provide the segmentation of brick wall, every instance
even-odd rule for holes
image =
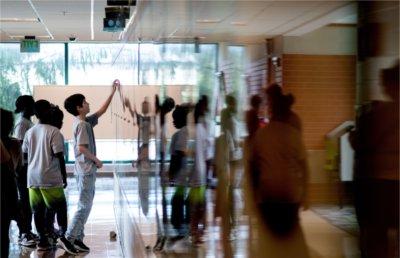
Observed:
[[[283,85],[284,91],[294,94],[296,101],[294,108],[301,118],[303,123],[305,145],[307,149],[320,150],[324,149],[324,138],[327,133],[346,120],[354,120],[355,91],[356,83],[356,57],[348,55],[310,55],[284,54],[282,58],[283,78]]]

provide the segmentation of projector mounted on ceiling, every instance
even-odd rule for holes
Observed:
[[[136,5],[136,1],[128,0],[123,1],[121,0],[107,0],[108,7],[105,7],[105,16],[106,16],[103,20],[103,31],[114,32],[121,31],[125,28],[125,24],[126,24],[125,20],[130,18],[130,7],[128,6],[132,6]]]
[[[136,6],[136,0],[107,0],[107,5],[110,6]]]

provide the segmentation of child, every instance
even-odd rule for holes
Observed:
[[[75,117],[73,124],[73,128],[75,162],[74,171],[77,181],[79,195],[78,208],[67,231],[67,239],[74,243],[75,248],[81,251],[87,252],[91,249],[83,243],[84,233],[84,227],[91,210],[94,198],[96,174],[97,169],[102,167],[102,163],[96,156],[96,148],[93,128],[98,122],[98,118],[102,116],[106,111],[113,97],[116,90],[119,85],[119,80],[114,80],[111,93],[100,109],[92,115],[86,116],[90,111],[89,103],[86,100],[84,95],[80,94],[75,94],[70,96],[65,100],[64,105],[65,109]]]
[[[195,123],[196,134],[195,139],[195,155],[194,168],[191,174],[190,178],[190,182],[191,188],[189,193],[190,207],[190,223],[192,239],[192,242],[197,245],[203,243],[202,236],[203,234],[199,227],[200,223],[204,221],[205,211],[205,205],[206,175],[206,162],[208,143],[207,137],[207,133],[203,123],[201,121],[200,117],[204,115],[203,107],[201,102],[198,102],[195,107],[194,117]]]
[[[188,148],[187,144],[188,140],[187,117],[188,111],[188,107],[180,105],[177,105],[172,114],[174,126],[179,130],[175,132],[171,139],[170,150],[171,157],[170,160],[170,167],[169,172],[170,179],[176,187],[175,192],[171,200],[172,211],[171,218],[171,223],[178,232],[179,237],[184,235],[182,225],[185,221],[185,189],[187,184],[187,154]],[[186,213],[186,217],[188,217],[187,211]]]
[[[57,215],[57,220],[60,227],[61,236],[58,240],[58,244],[67,252],[73,255],[79,253],[70,242],[64,236],[67,229],[67,206],[63,188],[67,186],[65,164],[63,152],[64,152],[64,143],[63,138],[58,128],[50,125],[50,116],[51,104],[45,100],[40,100],[35,103],[35,110],[39,123],[26,132],[22,146],[22,150],[28,158],[28,183],[30,203],[34,216],[35,223],[39,236],[38,250],[47,250],[51,249],[46,230],[45,219],[46,208],[54,211]]]
[[[22,167],[16,171],[16,176],[19,200],[20,210],[17,222],[20,231],[19,238],[19,243],[23,246],[31,247],[36,245],[37,236],[31,232],[32,228],[31,224],[32,220],[32,214],[29,202],[29,195],[27,185],[27,160],[24,159],[23,162]],[[32,96],[27,95],[23,95],[18,97],[15,103],[16,108],[15,111],[16,114],[21,113],[20,119],[16,124],[14,130],[14,136],[22,143],[26,132],[34,125],[31,120],[30,120],[34,113],[34,100]]]
[[[1,221],[0,225],[1,237],[1,257],[8,257],[9,251],[9,245],[10,241],[9,236],[9,227],[12,219],[16,218],[18,206],[17,208],[17,188],[15,180],[15,169],[22,165],[22,158],[20,142],[16,139],[10,137],[13,126],[14,120],[12,112],[0,108],[1,128],[0,132],[1,134],[1,148],[0,157],[1,169],[0,176],[1,188],[0,186],[1,194]]]
[[[125,105],[127,106],[132,118],[136,115],[137,120],[137,124],[139,128],[138,133],[138,147],[141,140],[142,144],[138,148],[138,156],[137,165],[146,168],[148,168],[150,164],[149,157],[149,142],[151,131],[152,118],[149,114],[150,110],[150,106],[146,96],[146,98],[142,103],[142,115],[137,113],[136,108],[133,111],[130,103],[128,99],[125,99]]]
[[[45,226],[48,233],[49,239],[56,240],[62,233],[60,229],[57,233],[54,227],[54,221],[55,215],[54,210],[50,209],[46,209],[45,217],[45,221],[46,225]],[[62,111],[60,110],[58,106],[56,106],[52,105],[50,111],[49,118],[50,116],[49,124],[61,130],[63,122],[64,115]],[[61,133],[63,144],[65,141],[63,136]]]

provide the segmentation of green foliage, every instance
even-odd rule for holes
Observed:
[[[57,78],[64,77],[64,48],[49,48],[49,52],[46,52],[49,45],[42,44],[41,49],[42,53],[20,53],[18,43],[15,44],[0,44],[0,87],[1,91],[0,100],[0,105],[5,108],[14,109],[14,104],[17,97],[22,94],[32,94],[33,84],[49,85],[50,84],[57,84]]]

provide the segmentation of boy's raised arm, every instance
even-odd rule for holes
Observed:
[[[117,89],[118,87],[119,89],[120,84],[119,80],[114,80],[112,87],[112,89],[111,93],[104,103],[100,109],[96,112],[95,113],[98,118],[102,116],[106,111],[108,108],[109,104],[110,104],[113,97]]]

